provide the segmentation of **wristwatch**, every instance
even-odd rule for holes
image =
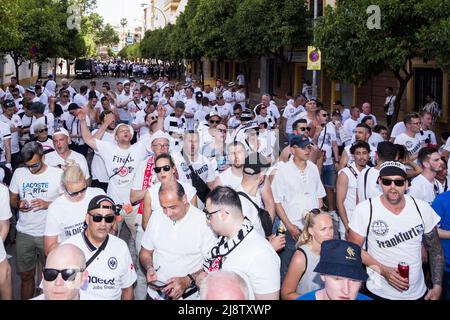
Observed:
[[[188,288],[188,289],[192,289],[196,287],[196,283],[194,278],[191,274],[187,274],[187,276],[190,280],[190,284]]]

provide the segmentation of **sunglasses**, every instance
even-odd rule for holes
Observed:
[[[27,165],[25,166],[29,169],[36,169],[40,167],[41,165],[41,161],[38,162],[31,165]]]
[[[317,208],[310,210],[310,214],[311,213],[315,215],[317,215],[321,213],[321,210]]]
[[[68,98],[70,96],[66,95],[62,95],[61,97],[64,98]]]
[[[391,186],[392,182],[394,182],[395,186],[400,187],[404,186],[406,180],[402,179],[397,180],[393,180],[384,178],[381,178],[381,181],[384,186]]]
[[[217,130],[221,133],[225,133],[223,134],[227,133],[227,130],[225,129],[219,129]]]
[[[104,219],[106,223],[113,223],[115,216],[113,215],[101,216],[103,215],[93,215],[89,213],[88,213],[92,218],[95,223],[99,223]]]
[[[212,215],[220,211],[221,209],[211,212],[209,212],[205,207],[203,210],[204,214],[205,213],[207,221],[208,220],[210,220]]]
[[[170,165],[165,165],[161,167],[154,167],[154,171],[157,173],[160,173],[163,169],[166,172],[170,171],[171,167]]]
[[[307,131],[311,131],[311,127],[302,127],[298,129],[301,129],[299,130],[303,132],[307,130]]]
[[[46,128],[44,129],[38,130],[38,133],[48,132],[48,128]]]
[[[327,113],[325,114],[320,115],[323,117],[328,117],[330,115]]]
[[[215,120],[217,121],[211,120],[210,119],[209,123],[214,124],[219,124],[222,122],[219,120]]]
[[[82,189],[78,191],[70,193],[66,190],[66,193],[71,197],[75,197],[83,193],[87,190],[88,187],[87,186]]]
[[[43,270],[43,274],[45,281],[54,281],[57,277],[60,272],[64,281],[74,281],[76,277],[77,274],[84,271],[84,269],[74,268],[64,269],[60,270],[48,268],[44,268]]]
[[[153,147],[156,147],[161,149],[162,148],[169,148],[169,144],[152,144]],[[155,120],[154,116],[153,118],[152,116],[152,120]]]

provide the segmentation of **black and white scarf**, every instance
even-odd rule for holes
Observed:
[[[250,220],[246,217],[244,217],[244,221],[241,228],[235,236],[227,241],[225,236],[221,237],[217,245],[212,248],[205,259],[203,265],[203,269],[208,272],[217,271],[221,269],[223,264],[224,260],[228,254],[234,250],[254,228]]]

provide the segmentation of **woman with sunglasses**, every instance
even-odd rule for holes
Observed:
[[[147,228],[147,224],[150,218],[152,213],[156,210],[162,209],[159,200],[158,192],[161,187],[162,183],[179,182],[184,188],[187,198],[193,206],[197,207],[196,189],[188,183],[179,181],[176,167],[171,156],[166,153],[164,153],[156,157],[155,161],[154,170],[157,175],[158,182],[147,189],[144,199],[142,222],[142,226],[144,230]]]
[[[210,160],[213,167],[218,173],[222,172],[228,168],[228,166],[226,162],[227,156],[226,142],[227,136],[227,127],[224,123],[219,123],[212,132],[213,137],[213,141],[203,146],[201,153]]]
[[[53,142],[52,137],[49,136],[49,133],[47,125],[38,123],[39,124],[37,124],[33,126],[34,132],[35,132],[34,137],[31,141],[35,141],[42,145],[44,150],[45,151],[49,150],[51,151],[55,149]]]
[[[323,282],[320,277],[320,274],[313,271],[319,262],[320,258],[321,245],[324,241],[333,239],[333,222],[331,216],[326,212],[316,209],[304,213],[303,218],[305,225],[297,243],[297,249],[292,257],[288,271],[283,281],[281,291],[281,298],[284,300],[293,300],[302,295],[308,292],[323,288]]]
[[[44,235],[44,248],[46,255],[61,243],[70,237],[83,231],[84,227],[85,214],[90,200],[95,196],[104,194],[103,190],[99,188],[92,188],[87,186],[86,180],[83,171],[73,160],[69,160],[69,164],[64,171],[62,178],[62,185],[65,192],[60,196],[49,206]]]

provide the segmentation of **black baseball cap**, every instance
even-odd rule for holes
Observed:
[[[70,103],[68,107],[68,111],[76,110],[77,109],[81,109],[81,107],[76,103]]]
[[[243,172],[246,174],[250,175],[254,175],[259,174],[262,170],[266,168],[270,168],[271,165],[268,159],[264,156],[259,153],[252,153],[246,157],[243,168]]]
[[[91,199],[89,203],[87,211],[89,212],[93,210],[102,208],[105,209],[109,209],[113,210],[114,214],[117,214],[117,208],[115,203],[109,196],[103,195],[98,195]],[[103,202],[107,202],[110,204],[108,205],[104,205],[100,204]]]
[[[312,143],[309,138],[308,138],[304,135],[297,135],[292,138],[290,143],[290,147],[297,146],[303,149],[304,148],[312,144]]]

